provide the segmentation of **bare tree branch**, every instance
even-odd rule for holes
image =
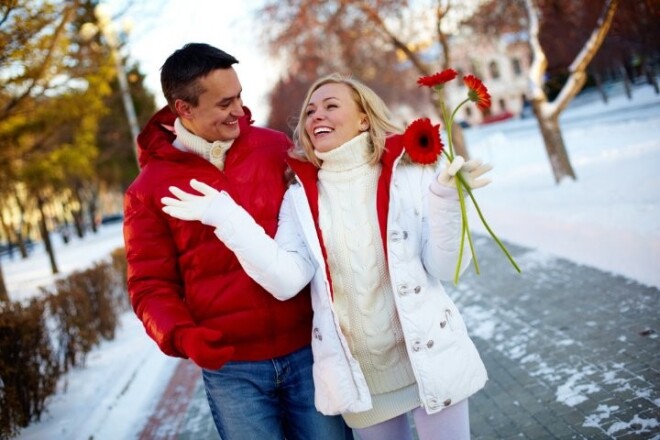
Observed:
[[[0,19],[0,26],[1,26],[6,22],[9,17],[10,13],[18,6],[18,0],[3,0],[2,9],[3,9],[2,16]]]
[[[587,67],[597,52],[610,29],[619,0],[607,0],[604,5],[596,25],[590,37],[569,67],[570,76],[562,88],[560,93],[550,106],[549,111],[556,115],[566,108],[575,95],[581,90],[587,79],[587,75],[586,71]]]
[[[450,64],[450,51],[449,42],[446,33],[442,29],[442,21],[448,13],[452,3],[448,3],[443,9],[442,4],[442,0],[438,0],[438,5],[436,9],[436,28],[438,41],[442,48],[443,54],[442,69],[448,68]]]
[[[359,6],[361,10],[365,13],[369,20],[376,25],[377,29],[381,30],[388,38],[394,47],[402,51],[415,67],[422,75],[430,75],[430,70],[422,61],[418,55],[413,51],[391,31],[389,29],[376,10],[372,7],[362,2]]]
[[[544,77],[548,64],[546,56],[540,42],[539,36],[540,32],[539,15],[538,9],[532,0],[525,0],[525,5],[529,20],[529,43],[533,55],[531,64],[528,75],[530,82],[529,86],[531,99],[536,100],[542,100],[546,101],[546,96],[543,87]]]

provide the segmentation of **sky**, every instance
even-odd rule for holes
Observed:
[[[654,94],[650,86],[637,86],[632,101],[626,100],[620,87],[607,106],[593,93],[586,93],[576,98],[561,118],[564,136],[578,179],[555,184],[534,119],[519,119],[468,129],[465,133],[472,156],[481,158],[495,166],[490,176],[494,182],[474,193],[490,225],[502,240],[536,249],[539,264],[550,264],[555,256],[621,275],[649,286],[660,288],[660,272],[656,269],[660,256],[660,179],[657,168],[660,163],[660,95]],[[89,355],[86,367],[73,369],[62,379],[42,421],[23,430],[19,439],[65,438],[75,440],[134,439],[153,410],[159,396],[176,366],[176,360],[163,355],[146,335],[132,312],[126,312],[115,340],[103,343]],[[113,249],[123,246],[120,223],[101,227],[99,234],[81,240],[74,239],[67,247],[55,236],[56,255],[63,274],[107,256]],[[50,286],[53,281],[45,251],[39,249],[27,260],[2,259],[2,267],[11,300],[21,300],[39,294],[37,286]],[[465,313],[467,326],[475,329],[475,337],[488,338],[482,329],[498,327],[492,316],[474,317]],[[585,423],[606,423],[607,417],[597,412],[586,416]],[[559,387],[555,398],[570,406],[573,395],[567,396]],[[469,221],[474,231],[484,231],[474,214]],[[571,382],[564,385],[571,390]]]
[[[146,85],[155,95],[159,106],[166,105],[160,86],[160,68],[169,55],[189,42],[201,42],[210,44],[235,56],[240,61],[235,67],[242,84],[244,104],[251,108],[256,124],[264,125],[268,117],[267,93],[279,77],[280,68],[267,56],[259,34],[254,28],[255,11],[262,2],[258,0],[248,2],[240,1],[171,0],[159,1],[109,0],[103,3],[112,16],[124,11],[113,23],[118,31],[129,24],[128,40],[122,54],[130,60],[139,62],[141,71],[146,75]]]

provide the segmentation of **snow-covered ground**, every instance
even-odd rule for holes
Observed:
[[[498,235],[512,242],[534,248],[584,264],[631,278],[651,286],[660,287],[660,172],[660,95],[655,95],[650,85],[636,89],[631,102],[621,93],[605,105],[600,101],[581,104],[591,96],[578,97],[560,119],[565,143],[577,177],[576,181],[565,179],[556,186],[535,118],[516,120],[473,128],[465,132],[471,155],[481,158],[495,166],[491,174],[494,183],[474,193],[490,225]],[[470,221],[474,229],[486,233],[477,217]]]
[[[40,423],[36,423],[23,430],[19,438],[24,439],[134,439],[154,408],[176,365],[176,359],[164,356],[155,345],[145,334],[141,324],[131,311],[121,315],[119,327],[115,340],[103,342],[88,355],[84,367],[74,368],[59,381],[57,394],[50,400]],[[123,246],[121,223],[101,226],[97,234],[88,233],[84,239],[74,238],[65,246],[60,236],[52,235],[60,276],[107,258],[112,251]],[[2,267],[11,300],[24,300],[39,294],[38,286],[52,287],[54,280],[47,255],[40,245],[27,260],[22,260],[16,255],[13,260],[3,257]]]
[[[563,134],[578,180],[555,184],[535,119],[513,120],[465,131],[472,156],[482,158],[494,165],[493,184],[475,193],[480,206],[491,226],[502,239],[533,248],[546,253],[619,274],[660,289],[660,172],[660,95],[655,95],[650,86],[637,86],[630,102],[622,94],[612,97],[607,105],[586,95],[578,97],[562,117]],[[33,424],[21,433],[21,439],[65,438],[70,439],[133,439],[146,420],[172,372],[176,361],[161,354],[144,333],[140,324],[131,312],[123,316],[116,340],[104,343],[89,355],[86,367],[74,369],[59,383],[59,391],[51,400],[41,422]],[[75,239],[66,247],[55,237],[57,257],[62,273],[76,269],[106,256],[114,249],[123,245],[120,225],[109,225],[81,241]],[[37,286],[53,283],[49,264],[44,251],[38,251],[27,261],[3,259],[2,268],[11,298],[17,300],[37,294]],[[483,230],[476,215],[470,222],[478,232]]]

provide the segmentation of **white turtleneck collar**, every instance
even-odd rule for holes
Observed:
[[[322,160],[321,170],[325,171],[336,172],[348,171],[367,164],[370,160],[373,152],[367,131],[358,135],[335,149],[325,152],[314,151],[316,157]]]
[[[224,167],[224,162],[226,153],[232,145],[234,140],[224,141],[215,141],[211,143],[187,130],[181,122],[179,117],[177,118],[174,125],[177,136],[173,144],[176,148],[196,154],[208,160],[217,167],[222,170]]]

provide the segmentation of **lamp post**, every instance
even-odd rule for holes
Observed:
[[[111,55],[115,63],[117,77],[124,107],[133,143],[134,155],[136,162],[138,161],[137,146],[137,137],[139,133],[139,128],[126,74],[123,63],[123,59],[119,50],[119,41],[115,27],[106,8],[101,3],[95,7],[94,13],[97,19],[98,26],[92,23],[85,23],[81,30],[84,38],[90,38],[98,32],[103,35],[111,51]]]

